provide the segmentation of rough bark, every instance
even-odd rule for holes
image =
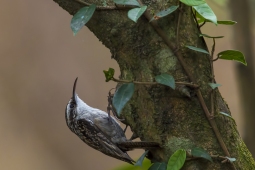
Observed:
[[[252,5],[252,3],[247,0],[237,0],[230,3],[232,19],[238,22],[234,28],[234,35],[233,44],[236,49],[243,52],[247,60],[248,66],[244,66],[240,64],[236,64],[236,71],[238,79],[238,86],[240,94],[243,113],[245,123],[244,124],[246,130],[244,133],[244,140],[254,157],[255,153],[255,148],[254,144],[255,136],[255,131],[254,124],[255,116],[254,112],[255,108],[253,101],[255,94],[255,84],[254,55],[253,48],[254,46],[252,32],[252,23],[253,19],[250,9],[249,4]]]
[[[195,93],[195,89],[190,89],[191,93],[190,98],[184,96],[177,90],[173,90],[167,87],[159,85],[136,85],[134,95],[122,113],[127,123],[131,128],[142,140],[159,142],[163,148],[151,151],[150,158],[154,161],[162,161],[167,162],[171,154],[178,149],[190,149],[196,146],[204,148],[211,154],[225,156],[208,121]],[[120,79],[142,81],[154,81],[155,76],[166,72],[174,76],[175,80],[189,82],[187,75],[179,61],[174,54],[174,49],[170,49],[156,32],[143,15],[136,24],[127,18],[127,10],[106,10],[104,11],[96,11],[91,20],[87,23],[87,27],[92,31],[105,46],[111,50],[112,56],[119,64],[121,73]],[[191,12],[191,8],[183,7],[183,12],[180,24],[179,35],[180,53],[183,57],[190,73],[195,77],[196,81],[199,85],[206,104],[210,111],[211,88],[208,85],[212,78],[210,61],[208,55],[187,49],[185,45],[195,46],[206,49],[207,48],[202,38],[198,37],[199,31],[195,23]],[[228,107],[218,91],[216,90],[213,104],[215,108],[215,120],[225,143],[229,151],[231,156],[238,160],[234,163],[237,169],[255,169],[255,164],[250,153],[240,137],[236,128],[235,121],[227,117],[218,114],[219,110],[230,114]],[[167,33],[168,37],[172,42],[176,42],[176,34],[179,10],[166,17],[161,19],[157,22],[163,30]],[[205,160],[198,160],[187,161],[182,169],[199,169],[203,170],[208,169],[233,169],[229,163],[222,164],[219,160],[215,160],[213,164]],[[178,1],[174,0],[168,1],[149,1],[143,1],[148,6],[151,14],[162,10],[173,5],[178,5]],[[83,5],[71,0],[53,0],[72,15]],[[88,1],[86,2],[102,5],[99,1]]]

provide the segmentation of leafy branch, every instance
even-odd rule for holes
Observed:
[[[191,82],[194,82],[196,85],[196,80],[193,76],[189,70],[189,69],[185,62],[181,53],[180,51],[175,49],[179,49],[168,39],[166,34],[165,33],[158,25],[156,21],[152,22],[151,23],[152,26],[158,34],[165,42],[174,53],[180,62],[180,63],[185,71]],[[230,157],[229,151],[228,150],[222,138],[215,121],[214,119],[211,119],[211,114],[208,109],[206,105],[200,89],[197,89],[196,92],[199,101],[202,107],[211,126],[212,127],[218,141],[226,156]],[[149,12],[147,11],[146,10],[144,14],[148,21],[151,17]],[[142,4],[141,0],[138,0],[141,6]],[[180,35],[176,35],[177,37]],[[236,169],[234,165],[234,169]],[[180,17],[179,18],[180,20]],[[178,41],[178,38],[177,39]]]
[[[111,81],[117,82],[120,83],[125,83],[119,87],[115,93],[113,99],[113,104],[116,110],[118,116],[120,116],[120,114],[122,110],[126,104],[131,98],[134,92],[134,88],[135,88],[134,84],[147,85],[165,85],[170,87],[173,89],[175,89],[175,85],[183,85],[191,87],[195,89],[195,88],[199,88],[199,86],[193,83],[183,82],[175,82],[174,78],[170,75],[166,73],[164,73],[155,77],[156,82],[143,82],[131,80],[122,80],[114,78],[114,75],[115,71],[113,68],[109,68],[107,72],[106,70],[103,71],[105,75],[106,81],[106,82]],[[190,95],[185,94],[188,96]]]
[[[205,103],[205,102],[198,84],[197,85],[197,81],[191,73],[190,69],[187,65],[180,51],[179,40],[179,31],[180,23],[182,16],[182,3],[192,7],[193,11],[192,13],[197,24],[198,29],[208,22],[214,23],[215,25],[219,24],[232,25],[237,22],[231,21],[217,21],[217,17],[209,6],[205,1],[201,0],[196,1],[180,0],[179,6],[172,6],[165,10],[158,12],[156,15],[152,16],[148,10],[146,5],[143,4],[141,0],[132,0],[128,1],[118,0],[113,1],[118,5],[114,6],[96,6],[92,4],[87,3],[81,0],[74,0],[87,6],[78,11],[74,16],[71,23],[71,27],[75,35],[89,20],[93,14],[95,10],[109,10],[132,9],[128,11],[128,17],[135,22],[143,15],[145,16],[158,35],[161,37],[166,44],[173,52],[178,59],[181,65],[189,79],[193,83],[185,82],[175,82],[173,77],[167,74],[162,74],[155,77],[156,82],[142,82],[131,80],[120,80],[113,77],[114,73],[106,73],[104,70],[106,77],[106,81],[113,81],[122,83],[126,83],[125,87],[123,86],[118,89],[116,93],[122,89],[122,93],[119,94],[126,97],[128,100],[121,104],[121,107],[117,108],[118,115],[125,104],[132,96],[134,89],[134,84],[153,85],[159,84],[163,84],[175,89],[175,84],[188,86],[194,88],[196,88],[195,92],[197,96],[203,110],[209,122],[224,153],[228,157],[230,157],[228,150],[222,138],[214,119],[214,90],[212,90],[211,95],[211,113]],[[215,50],[215,38],[222,38],[222,36],[214,37],[203,34],[199,35],[209,38],[213,38],[213,45],[210,53],[206,50],[188,45],[185,46],[190,49],[195,51],[204,53],[209,55],[212,75],[211,79],[211,83],[209,84],[213,89],[218,86],[215,83],[214,76],[213,61],[220,59],[235,60],[244,64],[247,65],[247,64],[243,55],[241,52],[233,50],[228,50],[218,53],[217,58],[213,59],[214,54]],[[179,8],[178,22],[176,30],[176,40],[175,44],[169,39],[167,35],[160,27],[157,22],[157,20],[173,12]],[[127,89],[131,91],[127,94]],[[232,169],[236,169],[234,165]],[[139,7],[134,9],[134,6]],[[120,102],[116,100],[114,101]]]

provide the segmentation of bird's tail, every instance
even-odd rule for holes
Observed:
[[[126,141],[124,142],[118,143],[118,147],[128,151],[128,150],[137,149],[145,149],[156,148],[160,147],[159,143],[155,142],[150,142],[142,141],[136,142],[130,141]]]

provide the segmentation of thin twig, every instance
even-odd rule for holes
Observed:
[[[199,24],[199,28],[201,28],[204,24],[205,26],[206,21],[204,21],[200,26]]]
[[[195,88],[199,88],[199,85],[193,83],[183,82],[175,82],[175,84],[184,85],[189,86]]]
[[[226,157],[225,156],[215,155],[209,155],[213,158],[217,158],[226,159]]]
[[[130,80],[122,80],[113,78],[111,79],[115,82],[124,83],[132,83],[136,84],[149,85],[158,85],[161,83],[155,82],[142,82]],[[176,85],[184,85],[194,88],[198,88],[199,86],[197,84],[185,82],[175,82]]]
[[[220,163],[232,162],[227,158],[228,157],[218,155],[209,155],[213,158],[219,158],[224,160]]]
[[[215,155],[210,155],[211,158],[220,159],[222,159],[221,163],[231,162],[229,160],[229,158],[228,160],[225,156]],[[188,161],[196,159],[202,159],[200,158],[205,159],[202,157],[198,157],[191,155],[189,156],[187,155],[186,161]]]
[[[213,44],[211,52],[211,58],[213,59],[214,54],[215,50],[215,44],[216,46],[215,39],[214,37],[213,40]]]
[[[200,30],[200,28],[198,22],[196,18],[196,12],[195,10],[195,15],[192,9],[192,8],[191,6],[191,11],[194,19],[196,23],[198,29]]]
[[[213,38],[213,44],[211,52],[211,56],[209,57],[211,57],[210,61],[211,67],[211,75],[212,73],[211,79],[211,83],[215,83],[214,76],[215,78],[214,73],[214,71],[213,62],[212,62],[214,54],[215,48],[215,38]],[[212,88],[211,95],[211,118],[214,118],[214,102],[215,92]]]
[[[198,31],[199,31],[199,35],[200,34],[202,33],[200,28],[199,25],[199,24],[196,17],[196,11],[193,12],[192,8],[191,7],[191,12],[196,23]],[[206,43],[203,37],[202,36],[202,40],[205,45],[207,44]],[[207,51],[208,51],[208,47],[206,45]],[[194,12],[195,12],[195,13],[194,14]]]
[[[206,105],[200,90],[197,90],[197,95],[204,111],[205,111],[206,115],[207,118],[214,131],[217,138],[226,156],[230,157],[230,155],[226,146],[222,138],[215,122],[214,119],[211,119],[211,115]]]
[[[219,59],[219,55],[217,55],[217,58],[212,60],[213,62],[218,60]]]
[[[211,114],[211,119],[215,118],[214,117],[214,91],[212,88],[211,95],[211,100],[210,98],[211,102],[211,113],[210,116]]]
[[[221,163],[225,163],[229,161],[230,160],[226,159],[222,161],[221,162]]]
[[[179,45],[178,47],[179,43],[179,28],[182,15],[182,4],[183,3],[179,2],[179,7],[180,5],[178,17],[177,27],[177,31],[176,29],[177,34],[176,39],[177,49],[179,49]]]
[[[124,83],[133,83],[137,84],[150,85],[155,85],[159,83],[155,82],[142,82],[130,80],[122,80],[113,78],[111,79],[115,82]]]
[[[125,9],[130,9],[134,7],[135,6],[125,6],[121,5],[109,6],[98,6],[97,4],[96,9],[99,10],[110,10]],[[86,6],[90,6],[91,4],[86,2],[82,0],[73,0],[80,3],[81,4],[85,5]]]

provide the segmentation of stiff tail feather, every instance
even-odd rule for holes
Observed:
[[[122,142],[117,144],[119,148],[123,149],[124,150],[128,150],[137,149],[141,148],[139,149],[145,149],[156,148],[160,147],[159,143],[155,142],[151,142],[141,141],[137,142],[129,141],[125,141],[127,142]]]

